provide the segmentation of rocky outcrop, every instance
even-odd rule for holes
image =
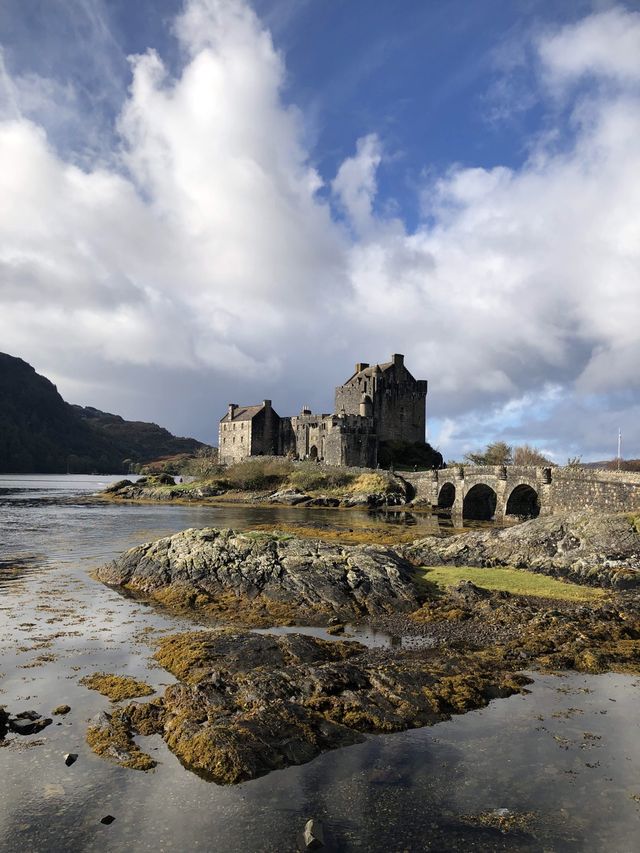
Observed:
[[[96,576],[105,583],[126,588],[167,604],[202,607],[237,624],[249,625],[290,623],[297,620],[319,624],[334,616],[344,619],[416,609],[419,602],[413,579],[413,566],[391,549],[383,546],[347,546],[285,536],[206,528],[188,530],[132,549],[113,562],[99,569]]]
[[[219,488],[212,484],[176,484],[175,478],[165,473],[140,477],[134,482],[128,479],[120,480],[104,489],[101,494],[104,498],[128,501],[160,501],[164,502],[177,500],[188,501],[197,501],[218,496],[225,493],[225,489]]]
[[[184,764],[220,784],[241,782],[287,766],[305,763],[323,751],[361,742],[364,732],[390,732],[432,724],[456,714],[486,705],[492,698],[511,695],[529,680],[504,672],[496,673],[490,663],[454,652],[423,655],[408,653],[391,658],[368,655],[359,643],[329,642],[298,634],[271,636],[244,632],[220,631],[176,635],[163,641],[155,658],[181,680],[168,687],[161,702],[130,706],[119,716],[118,725],[127,720],[131,731],[158,732]],[[102,738],[108,743],[108,725],[102,727]]]
[[[618,588],[640,585],[640,534],[638,530],[638,517],[627,514],[600,515],[590,512],[537,518],[507,529],[475,531],[447,538],[432,536],[426,537],[402,548],[404,555],[415,563],[422,565],[512,566],[566,578],[578,583]]]

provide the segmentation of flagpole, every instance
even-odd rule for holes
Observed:
[[[619,428],[618,434],[618,438],[617,461],[617,468],[618,472],[620,470],[621,462],[621,428]]]

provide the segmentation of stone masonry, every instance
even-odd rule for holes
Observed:
[[[378,442],[392,440],[420,443],[425,441],[427,381],[415,379],[405,366],[403,354],[394,354],[389,362],[379,364],[357,363],[351,377],[335,390],[335,412],[331,414],[315,414],[305,407],[299,415],[280,418],[268,399],[255,406],[229,405],[227,414],[221,419],[219,427],[219,453],[222,464],[233,463],[253,456],[276,455],[323,461],[330,465],[376,467]]]
[[[506,516],[531,516],[588,510],[611,512],[622,512],[640,508],[640,473],[567,467],[483,466],[453,466],[445,469],[423,472],[408,472],[401,475],[412,487],[415,497],[450,511],[454,518],[502,520]]]

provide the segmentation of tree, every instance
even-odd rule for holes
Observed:
[[[498,441],[487,445],[484,451],[472,452],[465,455],[464,459],[467,464],[488,466],[501,465],[510,465],[513,461],[513,448],[504,442]]]
[[[218,453],[218,449],[213,447],[204,447],[197,450],[194,458],[190,459],[182,471],[188,475],[193,476],[200,480],[215,476],[220,473]]]
[[[551,466],[555,464],[546,457],[537,449],[527,444],[525,444],[514,448],[513,457],[513,464],[519,466]]]

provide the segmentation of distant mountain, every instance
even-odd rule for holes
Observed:
[[[621,459],[619,463],[617,459],[601,461],[594,462],[582,463],[582,468],[593,469],[598,469],[619,470],[627,472],[640,472],[640,459]]]
[[[207,445],[191,438],[177,438],[157,424],[127,421],[116,415],[66,403],[52,383],[21,359],[0,352],[0,473],[112,473],[127,472],[130,463],[145,463],[164,456],[182,453],[193,453]]]

